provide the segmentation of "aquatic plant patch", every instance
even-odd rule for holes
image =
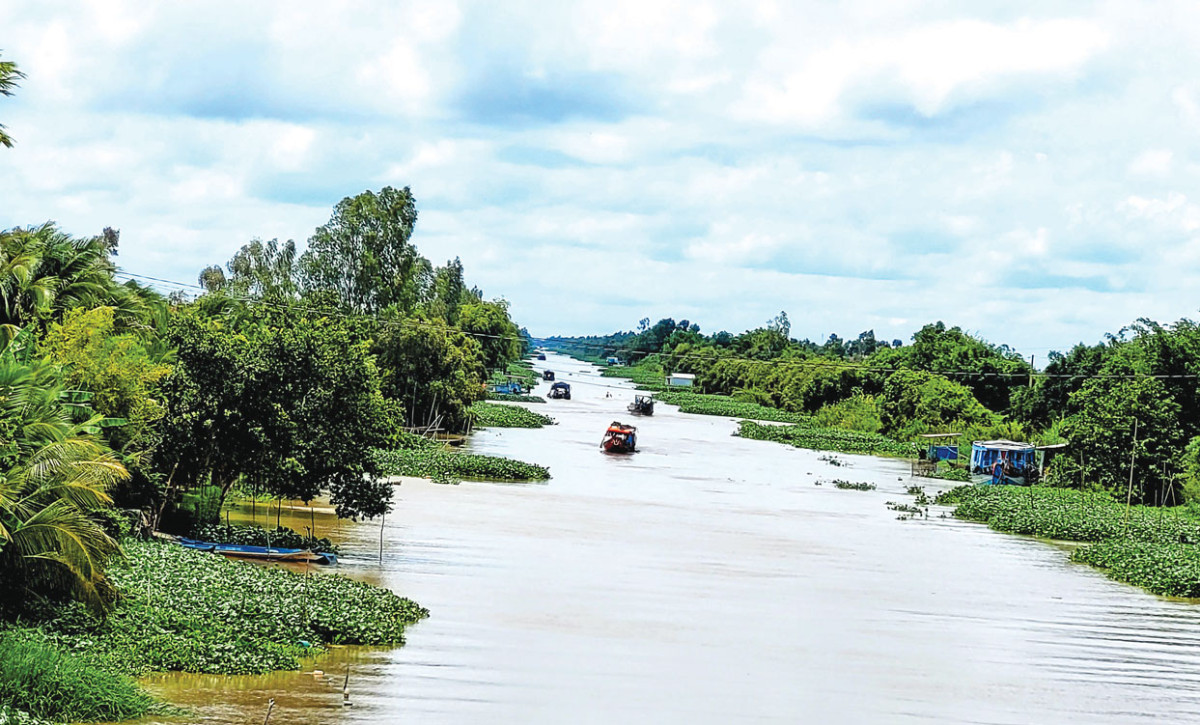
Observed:
[[[802,414],[764,406],[755,403],[739,401],[727,396],[675,391],[665,391],[654,396],[662,402],[679,406],[682,413],[722,416],[765,421],[807,424],[812,422],[812,417]]]
[[[455,478],[489,481],[507,481],[520,482],[549,480],[550,474],[546,467],[502,457],[463,453],[441,449],[422,449],[418,450],[395,450],[374,452],[385,475],[430,477],[443,482],[452,482]]]
[[[487,394],[487,400],[510,402],[527,403],[546,403],[545,399],[539,396],[529,395],[522,395],[503,393],[498,393],[490,390]]]
[[[251,565],[165,543],[125,541],[125,559],[108,572],[123,596],[105,621],[94,621],[75,608],[65,608],[42,627],[55,644],[105,671],[136,676],[151,671],[179,671],[227,674],[251,674],[300,667],[300,657],[326,644],[402,645],[406,627],[429,615],[426,609],[385,589],[334,574],[305,575],[282,569]]]
[[[1109,578],[1139,586],[1159,595],[1195,598],[1200,597],[1200,547],[1193,544],[1167,543],[1111,539],[1077,549],[1070,557],[1074,561],[1089,564],[1105,571]]]
[[[739,424],[737,435],[749,439],[771,441],[808,449],[834,451],[845,453],[884,456],[912,456],[916,454],[918,445],[897,441],[880,435],[833,428],[821,428],[804,425],[764,425],[743,419]]]
[[[477,427],[537,428],[555,424],[554,418],[528,410],[519,406],[482,402],[477,402],[471,406],[470,411]]]
[[[851,482],[846,480],[836,479],[832,483],[834,487],[843,490],[869,491],[877,488],[876,484],[868,482]]]

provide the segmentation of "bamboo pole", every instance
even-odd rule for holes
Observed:
[[[275,698],[270,698],[268,704],[268,709],[265,717],[262,725],[268,725],[275,703]]]
[[[1127,525],[1128,519],[1130,513],[1132,492],[1134,475],[1134,469],[1136,454],[1138,420],[1134,417],[1133,438],[1133,443],[1131,447],[1131,457],[1129,479],[1129,483],[1127,495],[1127,506],[1123,521],[1123,524]]]

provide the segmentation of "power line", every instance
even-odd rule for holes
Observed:
[[[667,358],[673,364],[683,361],[735,362],[757,366],[848,370],[889,374],[911,368],[872,366],[848,361],[825,359],[783,359],[761,360],[750,358],[718,355],[700,351],[679,354],[648,350],[621,350],[613,344],[582,342],[568,342],[569,338],[530,338],[533,342],[551,345],[622,352],[628,356],[641,355],[644,359],[655,355]],[[298,311],[346,319],[359,319],[370,316],[379,324],[389,327],[441,327],[433,323],[415,319],[389,320],[370,315],[349,313],[295,303],[276,302],[259,298],[223,293],[227,299],[284,311]],[[1200,379],[1200,374],[1188,374],[1052,373],[1033,371],[1032,377],[1047,379],[1150,379],[1171,380]],[[926,370],[948,378],[989,379],[1028,379],[1031,375],[1030,371],[1012,372],[957,370],[948,371]],[[115,276],[151,281],[184,289],[191,289],[207,292],[206,288],[198,285],[124,271],[116,271]],[[498,335],[458,330],[460,334],[475,338],[522,341],[528,338],[518,335]]]

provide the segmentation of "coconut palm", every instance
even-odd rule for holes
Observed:
[[[105,563],[119,550],[116,543],[93,518],[98,511],[112,504],[106,489],[129,475],[113,454],[95,435],[99,419],[84,408],[71,403],[54,367],[40,363],[23,363],[10,344],[0,356],[0,580],[22,583],[27,594],[68,593],[95,607],[102,607],[113,594],[104,576]]]
[[[17,68],[16,64],[10,61],[0,61],[0,95],[11,96],[19,80],[24,77],[22,73]],[[5,133],[3,125],[0,125],[0,145],[10,148],[13,144],[13,140]]]

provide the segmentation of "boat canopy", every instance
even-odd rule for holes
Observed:
[[[973,473],[991,473],[997,461],[1002,461],[1019,475],[1023,475],[1027,469],[1036,469],[1037,465],[1036,456],[1036,447],[1028,443],[1005,440],[994,440],[992,441],[975,441],[972,446],[971,469]]]

